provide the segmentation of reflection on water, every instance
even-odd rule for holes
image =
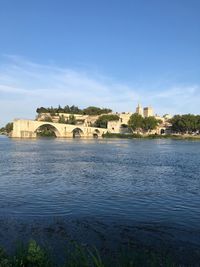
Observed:
[[[35,236],[39,236],[44,239],[54,235],[60,236],[60,240],[70,236],[84,240],[98,242],[98,237],[104,238],[104,242],[120,241],[130,238],[152,243],[170,242],[176,245],[181,242],[181,247],[200,247],[200,160],[200,142],[165,140],[125,140],[75,139],[64,140],[56,139],[21,140],[12,140],[5,137],[0,137],[0,242],[8,245],[8,235],[10,240]]]

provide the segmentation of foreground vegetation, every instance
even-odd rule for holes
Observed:
[[[161,121],[156,119],[156,118],[152,116],[148,117],[143,117],[140,115],[136,113],[135,113],[131,115],[129,120],[128,123],[128,127],[134,132],[143,132],[143,133],[156,129],[156,128],[161,122]]]
[[[154,134],[144,135],[138,134],[132,133],[134,134],[129,134],[111,133],[107,133],[103,135],[103,138],[113,138],[130,139],[138,138],[147,139],[168,139],[185,140],[200,140],[200,135],[193,136],[191,135],[176,135],[172,134],[162,135]]]
[[[199,133],[200,131],[200,115],[186,114],[182,115],[175,115],[172,119],[168,121],[171,125],[170,129],[172,133],[177,134],[175,133],[184,134],[188,134]],[[156,129],[157,126],[162,123],[162,122],[158,120],[157,121],[155,117],[148,117],[144,118],[140,115],[135,113],[136,114],[131,115],[130,119],[128,123],[129,128],[134,132],[135,131],[146,133],[152,130]]]
[[[172,129],[173,132],[178,133],[194,133],[200,131],[200,115],[186,114],[184,115],[175,115],[170,121],[172,125],[171,129]]]
[[[101,257],[99,252],[96,248],[91,249],[87,247],[79,246],[76,242],[71,242],[70,249],[67,250],[66,258],[64,263],[56,263],[56,258],[52,258],[52,256],[46,250],[42,248],[33,240],[31,240],[26,247],[22,245],[15,251],[17,252],[13,255],[9,255],[5,253],[3,249],[0,249],[0,267],[54,267],[58,266],[63,267],[125,267],[157,267],[161,266],[166,267],[170,267],[181,266],[176,264],[165,254],[159,253],[159,254],[146,249],[129,249],[123,250],[117,255],[110,257]]]
[[[95,127],[103,128],[107,128],[108,122],[111,121],[117,121],[119,120],[119,116],[118,115],[110,114],[108,115],[101,115],[92,126]]]
[[[7,123],[5,126],[5,127],[0,128],[0,134],[9,134],[13,129],[13,123],[11,122],[12,123]]]
[[[108,133],[103,134],[103,138],[114,138],[129,139],[138,138],[142,138],[144,137],[140,134],[128,133],[130,134],[115,133],[110,133],[106,132]]]

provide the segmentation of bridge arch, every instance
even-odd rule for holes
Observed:
[[[161,136],[162,135],[166,133],[166,129],[165,128],[161,128],[160,131]]]
[[[64,137],[62,138],[71,137],[89,137],[87,138],[96,137],[102,137],[103,133],[107,131],[104,129],[96,127],[92,127],[81,125],[77,125],[58,123],[51,122],[45,121],[41,121],[27,120],[15,119],[13,123],[13,127],[12,136],[10,137],[17,138],[35,138],[40,131],[42,127],[48,127],[54,133],[56,137]]]
[[[77,127],[72,130],[73,138],[80,137],[84,135],[84,133],[82,129],[78,127]]]
[[[97,129],[96,128],[93,132],[93,136],[94,138],[98,138],[101,134],[99,130]]]
[[[54,133],[55,137],[60,137],[61,135],[60,131],[53,125],[51,123],[45,122],[41,124],[37,126],[37,127],[34,132],[35,132],[37,136],[42,136],[42,132],[46,131],[46,135],[47,137],[49,133],[50,136],[50,133]]]

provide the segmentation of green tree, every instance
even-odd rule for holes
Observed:
[[[113,112],[111,111],[113,110],[104,108],[102,109],[98,107],[92,106],[90,106],[84,109],[83,110],[83,114],[88,115],[95,115],[93,116],[97,115],[106,114]]]
[[[134,131],[140,132],[143,127],[143,117],[140,115],[136,113],[135,113],[131,115],[129,120],[128,123],[129,128],[133,131],[131,132],[136,132]]]
[[[94,126],[96,127],[103,128],[107,128],[108,121],[115,121],[113,120],[117,121],[119,120],[119,116],[117,115],[111,114],[109,115],[103,115],[99,117],[96,121]]]
[[[48,113],[48,109],[47,109],[43,107],[39,107],[41,108],[37,108],[36,111],[38,113]]]
[[[49,113],[52,115],[54,115],[58,113],[78,114],[92,115],[96,115],[107,114],[111,112],[112,112],[112,110],[107,108],[102,108],[91,106],[84,109],[79,109],[79,107],[74,105],[71,106],[71,107],[68,105],[66,105],[63,107],[62,108],[60,104],[57,108],[50,107],[44,108],[46,107],[40,107],[36,109],[36,111],[38,114],[45,113]]]
[[[197,115],[197,119],[196,117],[197,121],[197,129],[199,132],[200,134],[200,115]]]
[[[67,121],[67,124],[71,124],[75,125],[77,121],[76,120],[75,116],[73,114],[71,115],[70,115]]]
[[[200,130],[200,116],[198,115],[196,116],[192,114],[185,114],[183,115],[175,115],[170,121],[172,125],[172,131],[178,133],[191,133],[196,132]]]
[[[55,116],[56,115],[55,110],[52,106],[51,106],[49,110],[49,112],[51,116]]]
[[[81,114],[82,112],[82,110],[77,107],[78,106],[72,105],[70,108],[70,113],[73,114]]]
[[[66,123],[66,121],[64,115],[63,115],[59,116],[58,124],[59,123],[64,123],[62,124]]]
[[[13,130],[13,123],[7,123],[5,127],[6,132],[9,133]]]
[[[42,120],[42,121],[47,122],[53,122],[51,117],[46,115],[45,116]]]
[[[70,113],[71,111],[70,112],[70,108],[67,104],[63,109],[63,112],[66,113]]]
[[[151,116],[149,117],[147,117],[143,118],[143,122],[142,127],[143,131],[147,132],[152,130],[156,129],[156,128],[159,124],[161,121],[157,120],[155,117]]]
[[[5,127],[1,127],[3,128],[0,128],[0,134],[3,133],[7,132],[6,131]]]

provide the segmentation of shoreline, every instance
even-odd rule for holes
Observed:
[[[103,134],[103,136],[97,139],[141,139],[145,140],[150,139],[163,139],[182,140],[191,140],[200,141],[200,135],[192,136],[194,135],[177,135],[173,134],[163,135],[149,134],[151,135],[132,134],[128,134],[112,133],[105,133],[107,134]],[[18,139],[29,140],[35,139],[50,138],[48,139],[57,138],[59,137],[45,136],[37,136],[39,137],[31,138],[17,138]],[[0,136],[5,136],[9,138],[16,139],[16,138],[12,138],[9,134],[1,133],[0,132]],[[79,137],[81,138],[76,138],[79,139],[95,139],[95,138]],[[75,138],[67,137],[69,138],[60,138],[63,139],[77,139]]]
[[[182,140],[195,140],[200,141],[200,135],[195,136],[189,135],[158,135],[152,134],[148,135],[132,134],[123,134],[111,133],[107,133],[102,137],[105,138],[109,138],[113,139],[115,138],[122,139],[165,139]]]

